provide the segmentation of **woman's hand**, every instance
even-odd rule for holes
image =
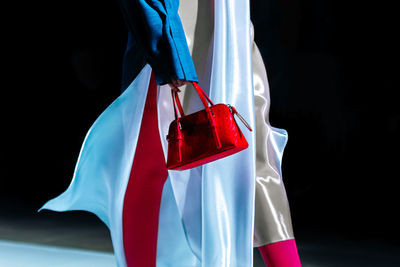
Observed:
[[[181,89],[177,88],[184,85],[189,82],[181,79],[175,79],[173,78],[171,82],[167,84],[171,87],[172,90],[176,92],[180,92],[180,90]]]

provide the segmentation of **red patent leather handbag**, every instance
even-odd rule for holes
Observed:
[[[205,109],[199,111],[185,116],[177,91],[171,90],[175,116],[175,120],[171,122],[167,136],[168,144],[167,168],[171,170],[184,170],[192,168],[229,156],[247,148],[248,144],[234,117],[235,113],[248,129],[252,131],[249,125],[233,106],[224,104],[214,104],[207,95],[196,82],[192,82],[193,85],[200,97]],[[177,105],[181,117],[178,116]],[[212,105],[208,106],[207,100]]]

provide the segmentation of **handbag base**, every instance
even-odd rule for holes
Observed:
[[[193,162],[186,162],[183,164],[175,164],[167,165],[167,169],[172,170],[184,170],[193,168],[212,162],[217,160],[231,155],[241,151],[247,148],[249,146],[247,145],[248,146],[244,146],[238,147],[240,146],[233,147],[229,149],[229,148],[217,154],[214,154],[204,158],[192,161]]]

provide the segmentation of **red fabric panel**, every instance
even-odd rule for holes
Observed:
[[[156,266],[157,236],[158,232],[159,214],[162,190],[168,174],[162,147],[158,128],[157,105],[157,85],[153,73],[152,73],[147,95],[139,136],[125,197],[123,211],[123,236],[125,256],[128,267],[147,267]]]

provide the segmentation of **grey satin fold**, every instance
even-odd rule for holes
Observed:
[[[256,44],[253,39],[252,48],[252,56],[253,78],[255,101],[256,137],[256,183],[255,206],[255,221],[254,244],[256,247],[275,242],[294,238],[288,200],[282,178],[282,174],[280,169],[283,151],[287,142],[288,136],[286,130],[273,127],[269,124],[270,94],[266,70],[260,53]]]
[[[282,154],[288,138],[286,130],[274,127],[269,124],[270,94],[266,70],[260,53],[254,41],[254,31],[252,31],[252,60],[255,110],[256,158],[256,177],[253,177],[256,181],[254,235],[254,247],[294,238],[288,201],[282,178],[281,167]],[[196,69],[200,84],[205,92],[209,92],[210,88],[206,86],[210,84],[213,35],[213,1],[184,0],[180,2],[179,12],[189,47]],[[159,93],[159,108],[160,120],[169,121],[173,120],[173,115],[170,111],[171,103],[170,89],[166,86],[161,86]],[[180,96],[183,106],[187,114],[191,113],[203,108],[199,98],[194,90],[187,90],[183,87]],[[196,243],[200,234],[196,229],[186,229],[189,243],[194,251],[200,253],[201,244]],[[193,208],[189,216],[182,215],[183,222],[195,219],[196,212],[201,212],[201,207]],[[182,179],[198,180],[201,174],[194,170],[190,176]],[[161,128],[166,128],[168,124],[161,122]],[[197,219],[201,220],[201,215]]]

